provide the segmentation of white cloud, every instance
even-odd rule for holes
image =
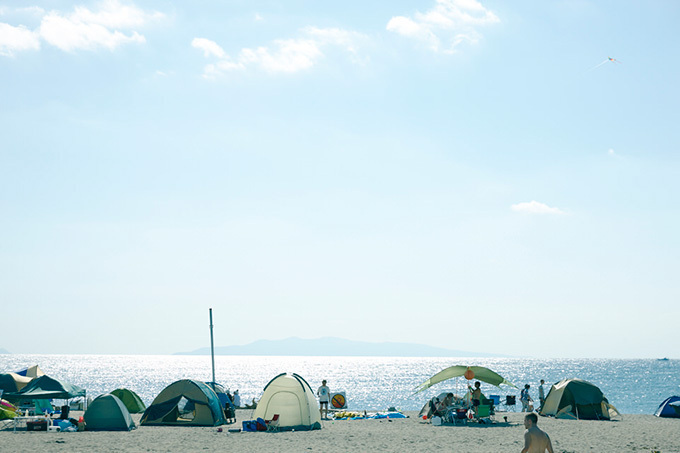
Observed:
[[[192,47],[203,50],[204,56],[207,58],[211,56],[214,56],[218,58],[224,58],[225,54],[224,50],[216,43],[214,41],[203,38],[194,38],[191,43]]]
[[[300,71],[312,67],[317,59],[323,56],[319,46],[318,42],[310,39],[289,39],[274,41],[272,48],[262,47],[255,49],[250,49],[246,48],[242,49],[239,56],[239,60],[242,64],[247,65],[253,64],[261,67],[265,70],[271,72],[278,72],[291,73]]]
[[[467,41],[473,43],[477,42],[481,35],[478,29],[482,26],[500,22],[498,17],[476,0],[436,0],[435,6],[430,10],[424,13],[416,12],[414,17],[396,16],[390,19],[386,27],[387,30],[423,42],[427,47],[436,52],[454,53],[461,42]]]
[[[615,149],[610,148],[608,151],[608,155],[613,156],[617,156],[617,155],[614,150]]]
[[[129,35],[117,30],[113,31],[101,24],[84,22],[71,17],[65,17],[57,13],[52,12],[43,18],[40,27],[40,36],[48,43],[64,51],[87,50],[93,50],[101,47],[113,50],[121,45],[128,43],[145,43],[145,37],[134,31]]]
[[[538,202],[534,200],[530,202],[524,202],[512,205],[511,207],[512,211],[532,214],[564,214],[564,212],[558,208],[551,207],[543,203]]]
[[[258,68],[271,73],[293,73],[305,70],[314,66],[316,62],[325,56],[322,48],[335,47],[356,55],[360,41],[365,37],[355,32],[335,28],[323,29],[312,27],[307,27],[301,31],[306,36],[299,38],[274,40],[269,46],[241,49],[237,57],[233,59],[215,42],[204,38],[194,38],[192,46],[203,51],[205,58],[216,57],[218,61],[205,66],[203,76],[207,78],[215,78],[227,72],[235,70],[242,70],[252,67]]]
[[[263,18],[259,13],[255,13],[254,20],[257,21],[262,21],[263,19]]]
[[[130,3],[125,5],[118,0],[104,0],[95,11],[78,5],[70,14],[55,10],[46,13],[40,7],[29,7],[21,9],[34,15],[42,16],[39,27],[34,32],[21,26],[15,27],[5,24],[0,31],[0,55],[11,55],[15,51],[39,48],[40,39],[64,51],[91,50],[102,48],[113,50],[122,45],[130,43],[145,43],[145,37],[136,30],[152,21],[161,19],[165,16],[159,12],[147,12]],[[22,47],[17,43],[24,43]]]
[[[32,50],[38,50],[40,47],[40,43],[38,35],[32,31],[21,25],[16,27],[5,23],[0,23],[0,55],[12,57],[17,52]]]

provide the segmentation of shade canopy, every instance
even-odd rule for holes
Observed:
[[[502,385],[506,385],[517,388],[514,384],[508,381],[493,371],[485,367],[473,366],[456,365],[447,368],[436,374],[421,384],[416,388],[415,393],[423,391],[438,383],[452,378],[464,376],[490,384],[499,387]]]
[[[34,379],[19,392],[10,393],[5,395],[6,398],[13,400],[51,399],[66,399],[78,397],[84,397],[86,394],[86,390],[82,388],[69,383],[57,380],[46,375],[43,375]]]

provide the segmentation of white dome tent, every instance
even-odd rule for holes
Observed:
[[[317,402],[313,391],[307,382],[297,374],[282,373],[271,380],[267,385],[254,413],[254,417],[272,421],[278,414],[278,429],[283,430],[308,430],[321,429],[321,418]]]

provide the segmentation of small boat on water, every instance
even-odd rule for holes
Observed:
[[[663,358],[656,359],[659,361],[669,361],[669,358],[665,357]]]

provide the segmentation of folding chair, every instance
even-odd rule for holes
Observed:
[[[515,411],[516,401],[516,396],[514,395],[506,395],[506,403],[505,401],[506,410],[509,410],[510,407],[512,407],[512,410]]]
[[[489,406],[489,409],[490,415],[494,415],[495,411],[495,407],[494,403],[492,399],[488,399],[484,398],[481,400],[481,404]]]
[[[279,430],[279,414],[274,414],[271,420],[265,420],[268,432],[278,432]]]
[[[475,417],[477,421],[482,422],[483,419],[490,419],[491,415],[491,406],[484,404],[479,404],[481,405],[477,406],[477,411]]]

